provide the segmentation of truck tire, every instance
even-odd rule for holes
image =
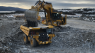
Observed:
[[[35,21],[35,27],[38,27],[38,23],[39,22]]]
[[[38,42],[36,41],[37,40],[31,37],[30,38],[30,43],[31,47],[34,47],[38,46]]]
[[[26,44],[30,41],[28,41],[28,36],[24,34],[23,36],[24,40],[24,44]]]
[[[58,27],[60,25],[58,21],[57,24]]]

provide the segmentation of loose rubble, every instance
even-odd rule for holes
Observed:
[[[0,53],[94,53],[95,51],[95,30],[87,29],[83,29],[71,27],[69,24],[69,26],[65,26],[60,28],[60,31],[55,31],[54,34],[55,32],[55,36],[52,40],[52,43],[49,45],[41,45],[37,47],[33,48],[35,47],[30,47],[30,44],[24,44],[23,41],[23,34],[24,34],[20,29],[19,27],[21,27],[19,26],[25,24],[25,21],[23,20],[10,20],[12,21],[8,20],[7,21],[5,20],[1,20],[0,23]]]
[[[20,31],[20,27],[19,29],[20,25],[24,24],[24,20],[6,20],[2,19],[0,22],[0,53],[11,53],[12,51],[10,46],[8,45],[12,45],[11,38],[12,40],[11,36],[15,36],[14,35],[19,33]],[[8,40],[9,40],[9,41],[8,42]],[[10,44],[10,42],[11,42],[11,43]],[[8,43],[8,44],[7,45],[7,43]]]

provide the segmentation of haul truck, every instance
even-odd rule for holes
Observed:
[[[24,35],[24,42],[26,45],[29,41],[31,43],[29,44],[33,47],[43,44],[50,44],[51,43],[51,39],[55,36],[53,33],[53,29],[52,31],[53,26],[49,26],[37,27],[28,27],[21,25],[20,28],[25,34]]]

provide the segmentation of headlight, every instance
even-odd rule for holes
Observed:
[[[40,36],[40,35],[39,34],[39,36]]]
[[[49,37],[48,33],[47,36]]]
[[[56,22],[53,23],[56,24]]]

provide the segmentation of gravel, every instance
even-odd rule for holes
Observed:
[[[14,35],[19,33],[21,30],[19,29],[20,25],[24,24],[24,20],[1,20],[0,23],[0,53],[11,53],[12,52],[13,53],[11,49],[10,45],[12,45],[11,38],[12,40],[11,36],[15,36]]]
[[[23,33],[21,32],[12,37],[9,37],[13,40],[11,42],[13,45],[11,47],[15,53],[19,52],[20,53],[32,53],[30,52],[35,53],[94,53],[95,51],[94,52],[95,46],[95,39],[94,41],[95,37],[94,39],[95,32],[92,30],[84,29],[86,30],[82,29],[74,28],[70,27],[64,27],[63,26],[62,31],[58,32],[54,32],[56,36],[52,39],[52,43],[49,45],[41,45],[37,47],[30,47],[30,44],[26,44],[26,46],[23,42],[23,38],[21,37],[23,37]],[[65,28],[65,30],[63,29]]]
[[[30,47],[30,44],[24,44],[23,41],[23,37],[22,39],[23,35],[23,32],[19,29],[20,25],[25,24],[23,20],[11,20],[13,21],[7,20],[8,21],[4,20],[1,20],[0,23],[3,23],[1,24],[0,25],[0,53],[94,53],[95,51],[95,39],[94,41],[95,37],[95,30],[87,29],[82,29],[69,26],[71,25],[63,27],[62,28],[61,26],[60,31],[55,31],[54,34],[55,32],[55,36],[52,40],[52,43],[49,45],[41,45],[37,47]]]

